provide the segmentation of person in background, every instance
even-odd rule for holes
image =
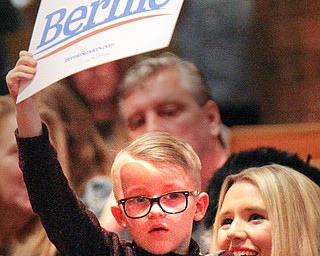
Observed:
[[[1,181],[0,182],[0,207],[1,211],[0,226],[1,247],[0,255],[21,256],[21,255],[28,256],[38,255],[45,256],[52,256],[56,254],[56,249],[49,241],[37,215],[32,210],[26,187],[23,181],[23,176],[18,164],[18,151],[14,132],[17,127],[14,103],[10,95],[0,96],[0,162]],[[53,113],[42,109],[41,114],[42,120],[50,127],[51,133],[50,139],[59,153],[59,160],[68,174],[66,165],[65,144],[65,140],[63,130],[61,127],[61,123]]]
[[[57,113],[63,122],[66,131],[69,160],[69,169],[75,172],[72,178],[74,183],[78,183],[79,180],[86,180],[92,178],[89,182],[90,187],[95,189],[95,194],[90,193],[91,189],[86,189],[83,199],[86,204],[90,204],[101,214],[103,207],[103,203],[107,200],[107,196],[110,192],[110,187],[106,178],[110,179],[110,171],[112,163],[116,153],[123,144],[128,141],[122,120],[119,118],[117,105],[118,99],[118,87],[124,73],[135,60],[134,56],[129,58],[107,63],[81,71],[66,78],[61,81],[46,88],[41,93],[41,104]],[[97,197],[97,188],[99,188],[100,196]]]
[[[32,211],[27,192],[22,176],[22,173],[18,166],[18,158],[16,141],[14,137],[14,131],[17,127],[14,103],[10,95],[0,97],[0,163],[0,171],[2,174],[0,184],[0,206],[1,204],[0,236],[1,246],[0,255],[21,256],[32,256],[36,255],[43,256],[55,256],[57,253],[55,246],[50,242],[37,215]],[[59,162],[62,164],[64,172],[73,188],[91,210],[99,216],[105,201],[112,189],[112,184],[110,179],[101,180],[99,172],[92,172],[86,176],[77,174],[77,170],[70,170],[69,165],[70,157],[68,153],[65,130],[62,122],[54,111],[41,106],[41,118],[48,127],[50,131],[50,140],[58,153]],[[85,130],[89,127],[81,127],[77,128]],[[96,166],[92,160],[91,165]],[[102,157],[104,151],[100,151]],[[107,159],[106,153],[103,159]],[[87,147],[92,147],[89,143]],[[95,144],[92,140],[91,144]]]
[[[218,107],[214,101],[209,88],[200,71],[195,65],[182,59],[171,53],[165,53],[153,58],[146,58],[129,69],[122,82],[119,89],[119,109],[121,116],[124,120],[129,139],[133,139],[147,132],[154,131],[165,131],[181,138],[191,145],[198,155],[201,161],[203,167],[202,174],[202,189],[206,189],[210,180],[218,168],[222,166],[227,159],[229,154],[228,150],[229,144],[227,133],[227,128],[222,125]]]
[[[99,134],[91,115],[85,106],[80,102],[78,98],[69,91],[66,86],[56,84],[50,86],[42,91],[41,94],[40,103],[42,108],[50,109],[53,112],[59,117],[65,130],[67,147],[69,157],[68,168],[74,172],[72,183],[78,184],[80,180],[92,178],[93,174],[110,177],[108,169],[110,165],[110,158],[109,153],[102,138]]]
[[[124,135],[122,122],[118,115],[118,87],[127,69],[137,60],[133,57],[123,59],[103,64],[81,71],[66,78],[56,84],[52,85],[45,89],[42,93],[43,102],[53,109],[58,112],[62,119],[71,130],[74,122],[76,123],[79,119],[85,122],[89,120],[93,122],[99,134],[103,139],[105,143],[116,150],[120,148],[127,139]]]
[[[212,244],[212,251],[221,250],[227,250],[232,252],[237,255],[281,256],[282,255],[290,256],[303,255],[319,255],[320,251],[320,190],[319,186],[304,175],[288,167],[273,164],[260,167],[255,167],[247,169],[235,175],[231,175],[226,178],[222,186],[214,228],[214,240]]]
[[[25,229],[34,222],[36,216],[32,210],[31,206],[25,185],[23,181],[22,173],[18,165],[18,151],[14,135],[14,131],[17,127],[13,103],[11,103],[12,99],[9,97],[0,96],[0,176],[1,174],[0,184],[0,255],[6,255],[13,241],[23,235]]]

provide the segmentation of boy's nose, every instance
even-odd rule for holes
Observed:
[[[165,213],[161,208],[158,203],[154,202],[151,207],[151,208],[150,212],[148,216],[150,217],[148,218],[155,218],[153,217],[163,216]]]

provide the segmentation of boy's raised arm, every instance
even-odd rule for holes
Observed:
[[[97,219],[77,198],[70,187],[68,181],[64,175],[57,158],[57,153],[50,143],[48,131],[45,125],[42,126],[39,109],[40,96],[36,94],[17,104],[16,105],[16,111],[19,135],[18,133],[17,141],[19,152],[19,165],[23,173],[24,180],[27,187],[29,196],[33,209],[40,217],[49,238],[63,255],[90,255],[101,256],[114,255],[113,250],[114,241],[118,241],[118,247],[122,246],[116,234],[106,233],[101,228]],[[32,54],[26,51],[21,51],[16,65],[7,75],[6,80],[8,88],[13,99],[16,102],[19,89],[23,82],[32,80],[36,72],[37,63]]]
[[[35,94],[37,95],[32,96],[16,105],[16,110],[17,120],[18,126],[19,136],[23,138],[26,137],[33,137],[42,134],[42,129],[40,116],[39,111],[39,95]],[[37,63],[33,58],[32,54],[26,51],[21,51],[19,54],[19,58],[17,62],[15,67],[7,74],[6,81],[9,91],[11,95],[16,103],[17,96],[22,83],[29,81],[33,79],[36,73],[36,69]]]

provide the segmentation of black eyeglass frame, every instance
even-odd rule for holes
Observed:
[[[156,202],[163,212],[170,214],[177,214],[182,212],[186,210],[188,206],[188,198],[191,194],[193,196],[197,196],[201,193],[198,191],[173,191],[164,194],[158,197],[152,197],[152,198],[144,196],[139,196],[126,198],[118,200],[117,201],[118,205],[122,205],[122,207],[126,216],[129,218],[133,219],[137,219],[142,218],[148,215],[150,212],[152,208],[154,202]],[[180,211],[172,213],[165,210],[163,208],[160,203],[160,199],[165,196],[166,196],[173,193],[177,193],[182,194],[184,195],[186,200],[186,204],[184,209]],[[150,204],[149,210],[144,215],[137,217],[135,217],[129,216],[127,212],[125,207],[125,203],[129,200],[136,198],[141,198],[149,200]]]

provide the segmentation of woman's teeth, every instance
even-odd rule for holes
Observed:
[[[258,253],[256,252],[242,251],[235,251],[237,252],[233,252],[234,256],[258,256]]]

